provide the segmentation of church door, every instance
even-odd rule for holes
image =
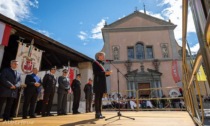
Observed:
[[[139,96],[142,97],[149,97],[151,91],[149,90],[139,90]],[[138,84],[138,89],[146,89],[150,88],[150,83],[142,83]]]

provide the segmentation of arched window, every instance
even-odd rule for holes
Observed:
[[[140,43],[137,43],[136,46],[136,59],[145,59],[144,49],[144,45]]]

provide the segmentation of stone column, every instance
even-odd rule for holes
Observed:
[[[131,90],[131,82],[129,80],[127,85],[128,89],[128,90]],[[133,93],[129,91],[129,93],[128,91],[128,96],[131,96],[132,94]]]
[[[93,80],[93,75],[92,66],[91,62],[83,62],[78,64],[79,70],[81,74],[81,100],[85,100],[85,95],[83,90],[85,85],[88,81],[89,78],[92,78]]]
[[[158,92],[159,97],[162,97],[162,91],[163,90],[159,89]],[[157,81],[158,88],[160,88],[161,88],[160,81]]]
[[[136,89],[135,86],[136,88],[135,83],[134,81],[132,84],[132,88],[133,92],[132,93],[135,98],[136,96],[136,91],[135,93]]]

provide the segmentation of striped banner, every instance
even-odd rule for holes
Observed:
[[[2,22],[0,22],[0,45],[7,46],[8,46],[9,39],[11,30],[12,29],[11,26],[8,25]]]

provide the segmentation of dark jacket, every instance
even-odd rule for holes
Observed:
[[[20,72],[17,71],[16,73],[10,68],[5,68],[2,72],[0,76],[0,97],[10,97],[17,98],[18,93],[18,89],[20,86],[21,80],[21,76]],[[13,85],[17,88],[15,89],[10,89],[11,85],[12,87]]]
[[[75,79],[74,79],[71,86],[73,92],[77,91],[81,91],[81,87],[80,86],[81,84],[79,80]]]
[[[92,85],[88,83],[87,83],[84,88],[85,95],[85,99],[93,98],[92,97]]]
[[[94,79],[93,88],[93,92],[96,93],[96,92],[99,93],[107,93],[106,79],[105,70],[101,67],[103,67],[103,62],[101,61],[94,61],[92,65],[93,69]],[[100,64],[102,65],[99,65]]]
[[[43,83],[41,84],[43,84],[44,92],[46,93],[50,93],[55,91],[56,81],[57,81],[55,77],[51,74],[48,73],[47,75],[46,73],[43,79]]]
[[[41,79],[41,78],[34,74],[29,74],[31,75],[27,75],[25,81],[25,83],[27,86],[24,90],[25,93],[39,93],[39,90],[42,90],[40,89],[41,87],[40,88],[41,85],[38,87],[37,87],[34,85],[36,82],[41,84]]]
[[[70,83],[69,78],[62,76],[61,75],[58,79],[58,84],[59,84],[57,93],[66,94],[67,94],[69,89],[70,89]]]

